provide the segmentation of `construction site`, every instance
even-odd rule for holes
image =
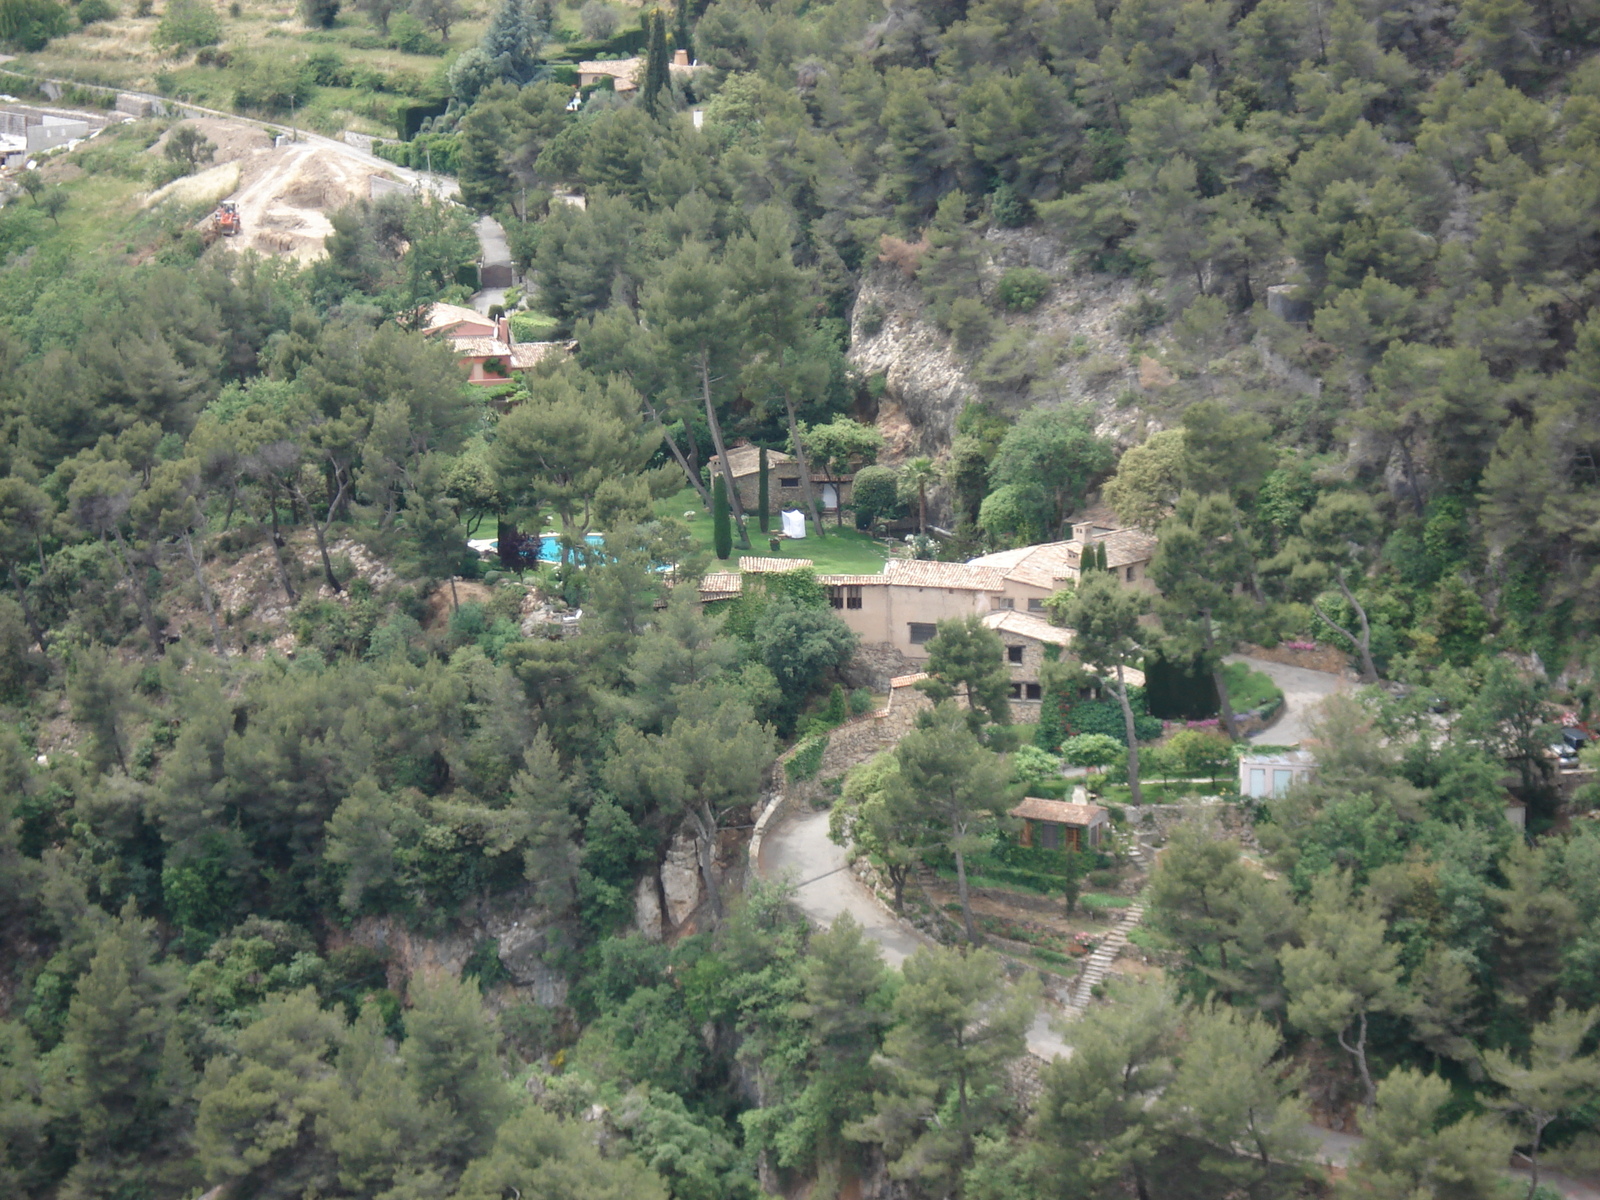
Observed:
[[[324,238],[333,231],[328,214],[351,202],[405,186],[391,172],[375,168],[356,151],[321,138],[296,142],[290,134],[275,137],[250,124],[209,117],[194,117],[177,123],[150,147],[149,154],[160,155],[176,130],[189,125],[215,146],[210,165],[148,194],[146,206],[174,198],[190,204],[212,206],[205,225],[240,249],[310,261],[324,255]]]

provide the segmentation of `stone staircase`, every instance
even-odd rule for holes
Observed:
[[[1112,931],[1087,959],[1072,989],[1067,1007],[1073,1015],[1081,1014],[1089,1005],[1094,988],[1104,981],[1112,963],[1128,941],[1128,935],[1141,921],[1144,911],[1143,901],[1137,899]]]

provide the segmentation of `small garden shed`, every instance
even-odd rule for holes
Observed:
[[[1278,754],[1246,754],[1239,759],[1239,789],[1241,796],[1259,799],[1282,796],[1293,786],[1310,781],[1315,771],[1315,759],[1308,753],[1299,750]]]
[[[1099,805],[1033,797],[1028,797],[1010,811],[1010,815],[1023,820],[1020,842],[1023,846],[1079,851],[1099,848],[1110,828],[1110,817],[1107,809]]]

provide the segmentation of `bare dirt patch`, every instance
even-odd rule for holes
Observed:
[[[311,261],[325,254],[324,240],[333,230],[328,214],[353,201],[369,197],[373,178],[391,177],[320,143],[298,142],[274,148],[273,140],[258,127],[219,118],[201,117],[182,120],[153,144],[148,153],[160,155],[177,127],[194,127],[216,146],[213,164],[151,193],[146,204],[174,197],[186,202],[213,204],[228,198],[239,205],[242,231],[228,242],[235,248]]]
[[[213,117],[194,117],[177,122],[153,143],[148,152],[158,156],[163,155],[167,144],[178,129],[186,127],[195,129],[216,147],[212,162],[219,164],[232,162],[259,151],[272,150],[273,142],[266,132],[254,126]]]
[[[450,582],[438,585],[427,599],[427,614],[423,624],[424,630],[433,630],[446,627],[454,607]],[[486,604],[493,598],[493,590],[487,585],[478,581],[458,580],[454,584],[456,602],[464,604],[470,602]]]

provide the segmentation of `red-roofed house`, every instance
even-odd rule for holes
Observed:
[[[493,319],[461,306],[440,303],[433,306],[422,331],[425,336],[440,336],[450,341],[459,361],[469,367],[468,383],[485,385],[497,385],[512,382],[512,372],[531,368],[550,354],[569,354],[575,345],[570,342],[518,342],[511,330],[509,318],[503,316]]]

